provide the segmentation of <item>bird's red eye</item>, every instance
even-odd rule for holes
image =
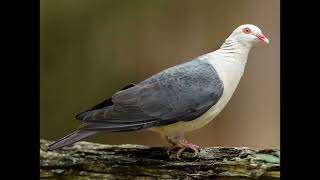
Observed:
[[[247,34],[251,33],[251,29],[249,28],[245,28],[244,27],[243,32]]]

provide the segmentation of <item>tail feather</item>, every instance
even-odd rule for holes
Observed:
[[[77,130],[72,133],[64,137],[49,145],[48,150],[53,150],[69,145],[74,143],[82,139],[92,135],[98,132],[93,131],[89,131]]]

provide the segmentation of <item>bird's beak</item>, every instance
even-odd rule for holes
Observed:
[[[256,36],[259,40],[264,42],[268,44],[269,44],[269,39],[265,36],[262,34],[257,34]]]

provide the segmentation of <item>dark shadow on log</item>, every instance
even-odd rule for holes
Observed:
[[[138,179],[227,179],[280,179],[280,151],[277,149],[256,150],[242,147],[212,147],[204,148],[194,159],[192,152],[186,152],[181,155],[182,160],[178,160],[175,156],[174,151],[169,157],[166,153],[166,149],[161,147],[150,147],[139,145],[106,145],[84,142],[78,142],[72,146],[63,148],[59,150],[47,151],[48,144],[52,142],[44,140],[40,140],[40,173],[41,179]]]

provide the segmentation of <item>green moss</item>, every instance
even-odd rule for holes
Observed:
[[[274,163],[280,163],[280,158],[274,155],[270,154],[258,154],[260,153],[256,154],[256,160],[265,161],[265,162]]]

